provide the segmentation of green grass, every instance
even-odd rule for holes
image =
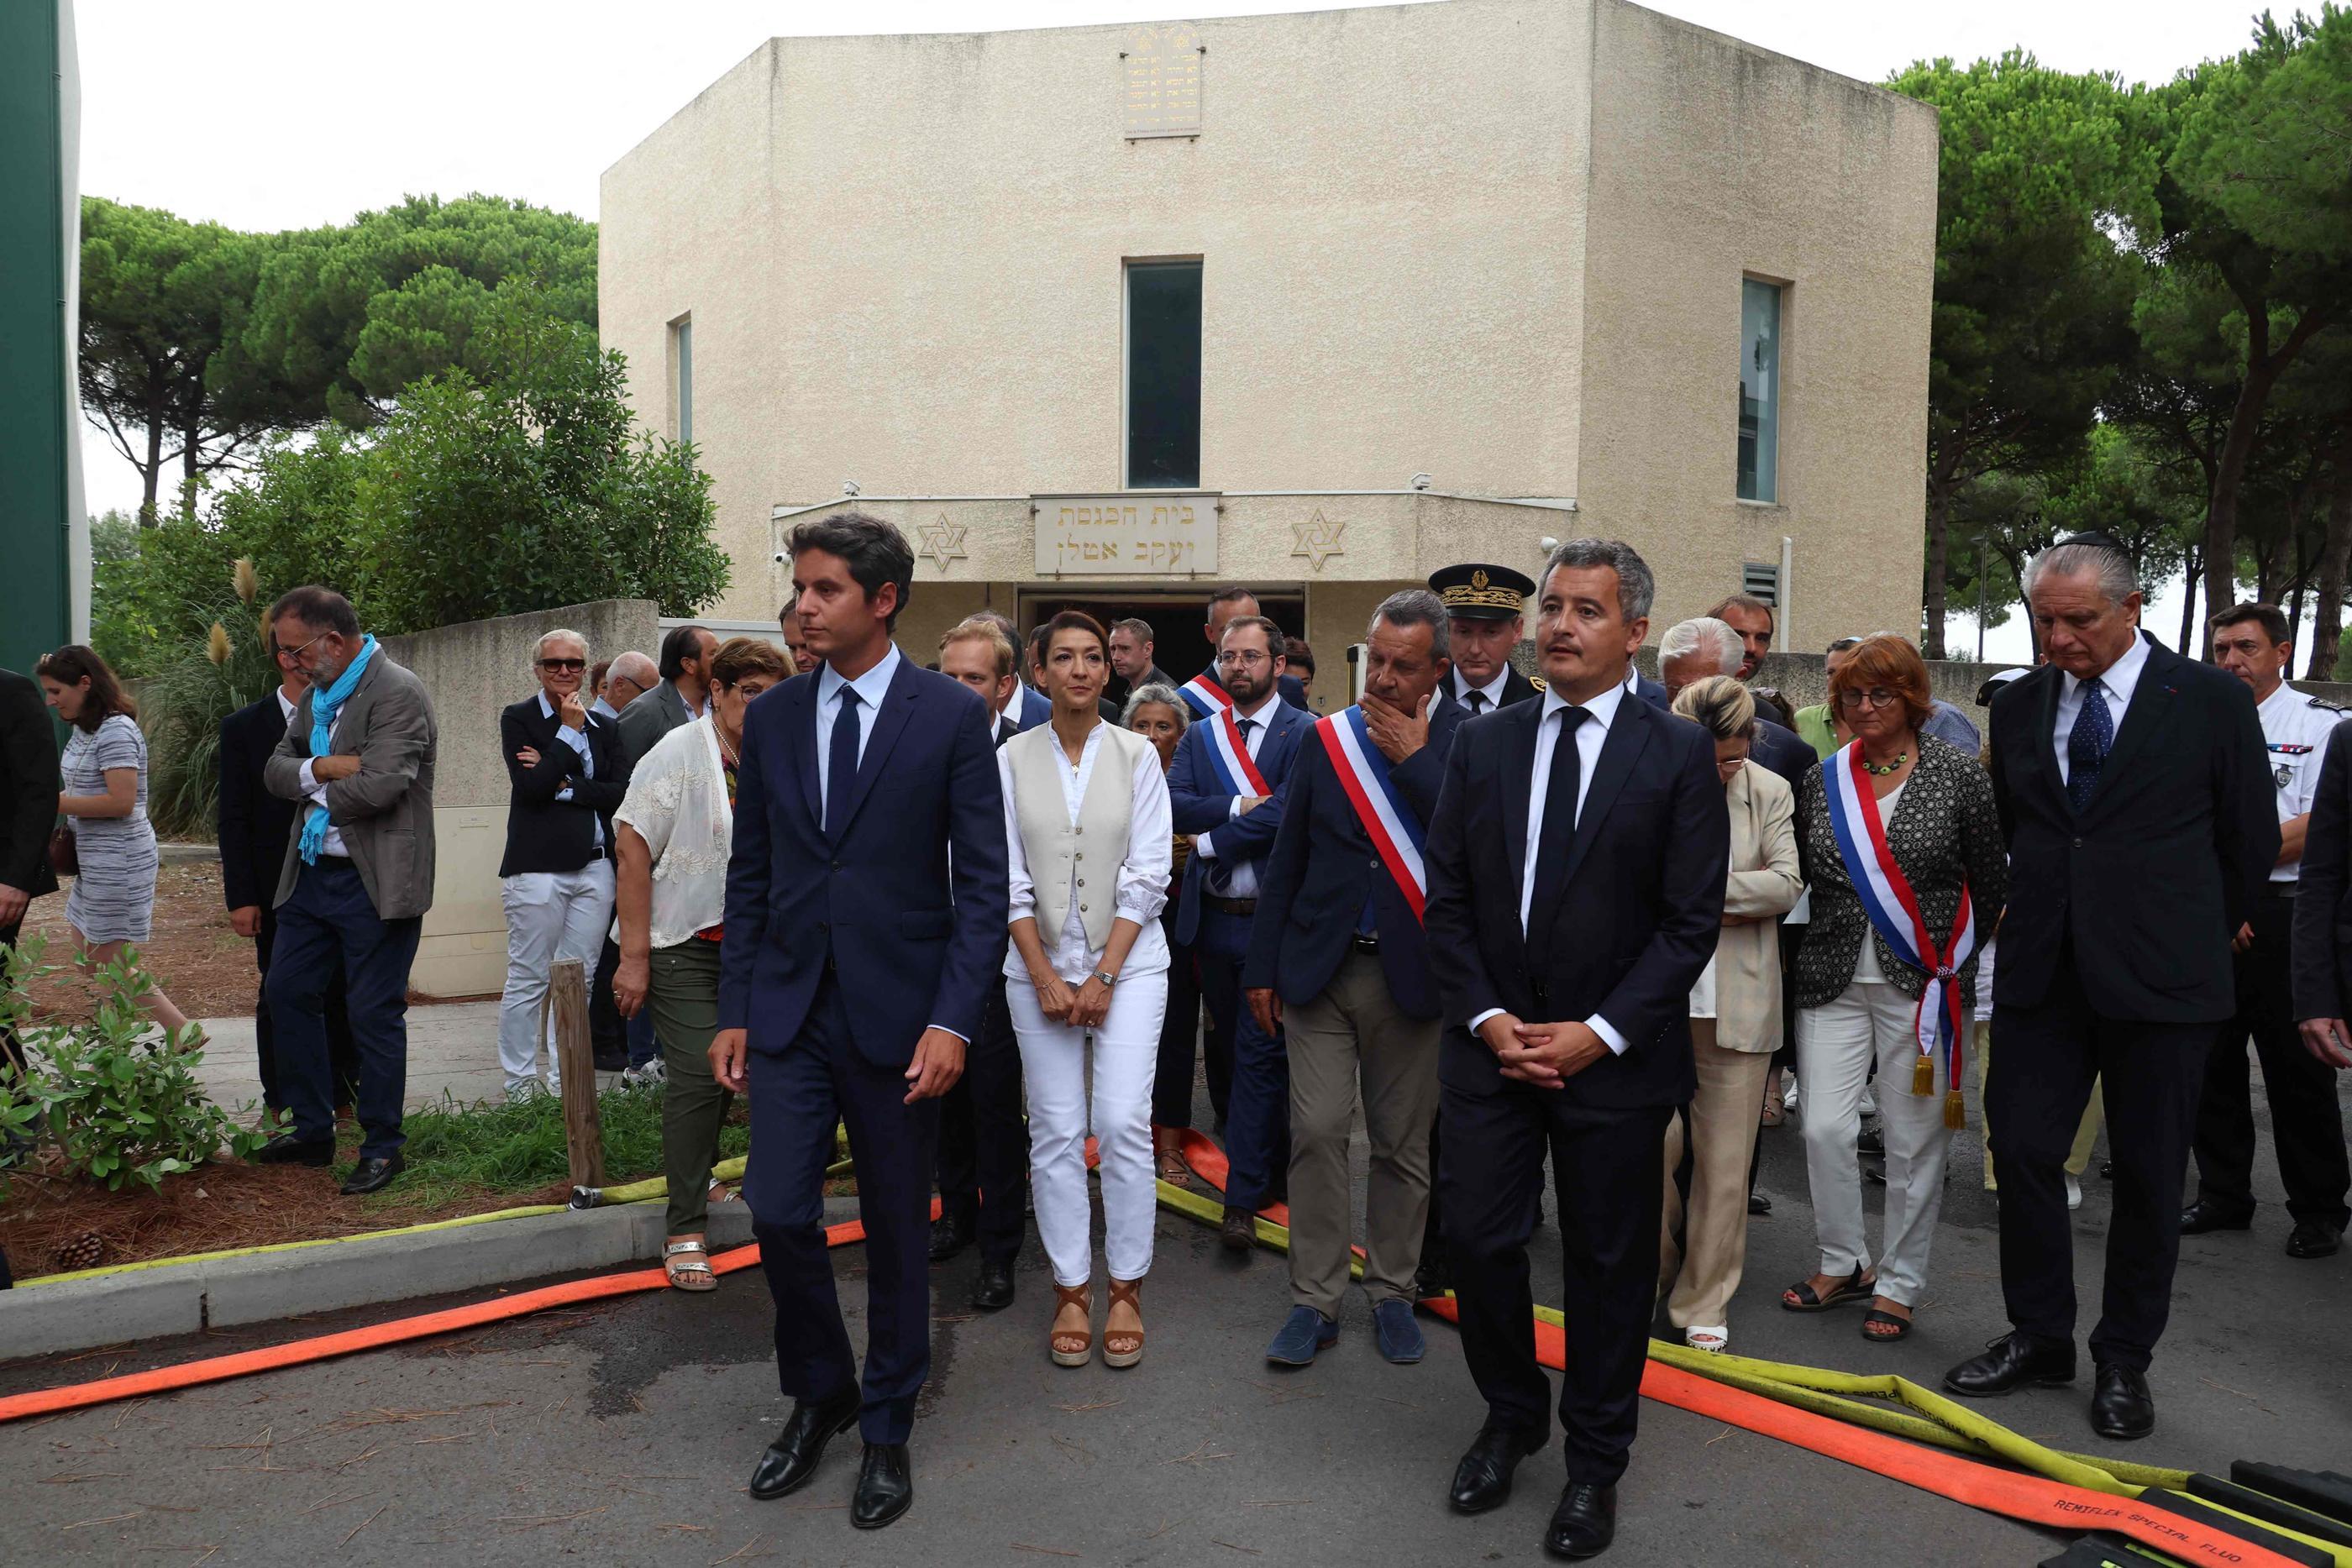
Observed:
[[[409,1112],[404,1122],[407,1171],[387,1196],[405,1204],[453,1201],[481,1193],[531,1193],[569,1177],[569,1164],[562,1100],[553,1094],[533,1093],[515,1102],[462,1106],[446,1094],[440,1107]],[[661,1087],[609,1089],[598,1097],[606,1186],[662,1174]],[[749,1130],[740,1101],[719,1137],[721,1159],[741,1155],[748,1150]]]

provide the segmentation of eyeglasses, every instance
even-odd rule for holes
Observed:
[[[1271,663],[1271,657],[1265,653],[1251,650],[1228,651],[1218,653],[1217,661],[1220,665],[1250,668]]]
[[[538,661],[542,669],[557,672],[576,672],[585,669],[588,661],[582,658],[544,658]]]
[[[276,644],[276,652],[280,655],[291,657],[299,662],[303,654],[318,642],[336,633],[331,629],[315,635],[301,645],[290,649],[281,644]]]
[[[1901,694],[1885,689],[1874,687],[1869,689],[1848,688],[1838,695],[1842,706],[1849,709],[1857,709],[1862,707],[1883,708],[1897,705],[1903,701]]]
[[[1718,772],[1727,777],[1738,771],[1749,760],[1746,756],[1727,758],[1717,758],[1716,764]]]

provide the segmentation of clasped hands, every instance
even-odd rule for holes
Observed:
[[[1050,970],[1032,977],[1041,1011],[1049,1020],[1081,1029],[1094,1029],[1107,1019],[1112,990],[1090,975],[1076,990]]]
[[[904,1076],[911,1086],[902,1103],[907,1104],[944,1095],[961,1078],[967,1043],[952,1031],[934,1026],[923,1030]],[[721,1088],[736,1093],[747,1092],[748,1031],[740,1027],[718,1030],[707,1052],[715,1078]]]
[[[1607,1041],[1581,1022],[1528,1023],[1507,1012],[1495,1014],[1478,1026],[1477,1035],[1497,1060],[1502,1076],[1533,1087],[1554,1090],[1563,1087],[1566,1081],[1611,1053]]]

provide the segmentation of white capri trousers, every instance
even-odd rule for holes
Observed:
[[[1948,1080],[1944,1057],[1936,1058],[1933,1092],[1923,1097],[1910,1092],[1918,1050],[1915,1030],[1918,1002],[1886,982],[1855,981],[1830,1003],[1797,1012],[1797,1049],[1809,1181],[1824,1275],[1845,1277],[1869,1263],[1857,1147],[1862,1092],[1872,1060],[1877,1061],[1877,1102],[1885,1151],[1885,1224],[1875,1292],[1908,1308],[1921,1298],[1943,1191],[1943,1179],[1950,1134],[1943,1121]]]
[[[510,1095],[535,1081],[540,1050],[546,1050],[546,1084],[550,1092],[561,1092],[561,1072],[553,1042],[551,1009],[544,1008],[551,964],[560,959],[581,960],[592,990],[604,937],[613,917],[614,898],[614,862],[607,858],[591,862],[576,873],[522,873],[502,880],[502,898],[509,931],[509,964],[499,1018],[499,1051],[506,1089]]]
[[[1091,1127],[1096,1137],[1106,1227],[1105,1249],[1110,1278],[1124,1281],[1140,1280],[1151,1267],[1157,1185],[1150,1127],[1150,1102],[1167,993],[1165,971],[1123,978],[1115,988],[1106,1019],[1093,1030]],[[1040,1009],[1034,987],[1024,977],[1006,980],[1007,1003],[1020,1048],[1032,1145],[1032,1178],[1035,1222],[1057,1282],[1066,1288],[1087,1284],[1092,1277],[1091,1212],[1085,1153],[1088,1126],[1087,1030],[1046,1020]]]

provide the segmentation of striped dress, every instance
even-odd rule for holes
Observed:
[[[75,727],[64,748],[59,768],[63,792],[75,796],[105,796],[107,770],[135,767],[138,777],[136,807],[127,818],[72,817],[79,866],[67,900],[67,920],[90,945],[149,941],[159,864],[157,841],[146,814],[148,792],[147,746],[134,719],[117,713],[107,717],[94,734]]]

